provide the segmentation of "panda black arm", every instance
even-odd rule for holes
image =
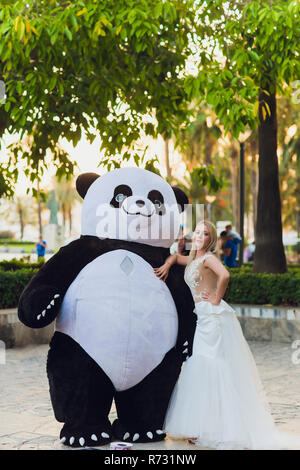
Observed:
[[[22,293],[19,301],[18,314],[20,321],[29,327],[36,328],[44,327],[51,323],[58,315],[63,298],[68,288],[83,267],[101,254],[102,245],[99,240],[94,237],[85,237],[74,241],[60,249],[38,272],[31,280]]]
[[[184,266],[176,264],[171,267],[166,283],[171,293],[177,309],[178,317],[178,333],[176,346],[183,354],[185,359],[187,355],[192,356],[192,350],[193,340],[196,323],[196,316],[193,312],[194,308],[194,302],[189,288],[184,280]]]

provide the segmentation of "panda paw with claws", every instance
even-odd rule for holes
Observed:
[[[52,313],[48,310],[51,310],[55,305],[55,303],[57,303],[60,296],[60,294],[55,294],[52,299],[47,306],[42,312],[37,315],[37,319],[39,322],[42,318],[47,316],[47,313]]]
[[[57,288],[50,286],[43,286],[36,290],[31,291],[29,295],[23,297],[19,305],[19,318],[28,326],[34,328],[41,328],[47,326],[55,319],[59,312],[62,300],[62,297]]]
[[[161,441],[166,437],[166,433],[162,430],[158,428],[152,429],[135,429],[126,425],[122,423],[118,419],[113,422],[113,434],[115,438],[123,442],[138,443],[144,443]]]
[[[126,432],[123,436],[122,441],[127,442],[133,442],[131,443],[138,442],[144,443],[147,442],[153,442],[162,440],[165,438],[166,434],[163,430],[159,429],[154,430],[141,432],[130,432],[132,433]]]
[[[185,362],[190,356],[189,345],[188,341],[185,341],[182,346],[183,361]]]
[[[82,447],[101,446],[106,444],[111,441],[111,433],[110,429],[107,429],[107,426],[95,426],[90,425],[85,427],[73,428],[70,426],[64,425],[60,433],[60,441],[63,445],[71,447]]]

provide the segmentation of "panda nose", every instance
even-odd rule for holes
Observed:
[[[141,207],[145,205],[145,202],[142,200],[137,200],[136,203],[137,206]]]

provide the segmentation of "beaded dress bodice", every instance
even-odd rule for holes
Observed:
[[[206,253],[206,254],[200,257],[195,259],[187,266],[185,270],[184,279],[190,289],[195,303],[202,301],[202,292],[205,288],[210,291],[216,291],[218,278],[216,274],[212,270],[208,268],[203,265],[203,261],[208,257],[214,255],[210,253]]]

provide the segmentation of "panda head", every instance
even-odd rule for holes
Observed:
[[[79,194],[83,199],[82,220],[82,235],[91,235],[99,237],[132,241],[160,247],[170,247],[178,235],[180,224],[180,214],[188,202],[188,198],[182,190],[176,187],[171,187],[164,179],[150,171],[138,168],[120,168],[112,171],[101,177],[94,173],[86,173],[79,176],[76,182],[76,187]]]

